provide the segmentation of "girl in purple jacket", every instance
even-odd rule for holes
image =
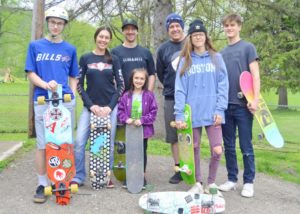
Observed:
[[[148,90],[148,74],[146,70],[142,68],[132,70],[129,82],[130,84],[130,89],[124,93],[119,102],[118,109],[118,118],[121,123],[125,124],[133,124],[137,126],[143,126],[144,142],[144,173],[146,173],[147,157],[147,146],[148,138],[154,135],[154,128],[153,124],[155,120],[158,110],[156,101],[153,92]],[[144,188],[147,184],[146,179],[144,179]]]

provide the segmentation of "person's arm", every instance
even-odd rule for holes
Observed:
[[[87,68],[83,55],[80,59],[79,64],[80,69],[79,70],[79,77],[77,86],[77,90],[82,99],[84,104],[87,108],[87,109],[91,110],[92,105],[93,107],[93,103],[92,101],[86,92],[84,88],[85,77]]]
[[[156,118],[157,113],[158,109],[154,94],[152,93],[154,92],[149,92],[149,96],[148,94],[149,100],[147,101],[149,106],[149,111],[148,113],[144,115],[140,118],[141,124],[149,125],[153,124]]]
[[[154,73],[153,75],[150,75],[149,78],[148,85],[148,89],[149,91],[153,91],[154,90],[155,82],[156,78]]]
[[[129,119],[128,114],[127,104],[126,106],[128,96],[127,93],[124,93],[122,97],[121,97],[119,102],[118,105],[118,109],[117,113],[118,119],[122,124],[125,124],[128,119]]]
[[[216,109],[214,113],[214,125],[217,126],[221,124],[224,119],[224,111],[227,109],[228,105],[228,93],[229,87],[227,71],[225,64],[221,55],[218,55],[217,68],[216,72],[217,84],[217,98]]]
[[[41,79],[36,73],[32,71],[28,71],[27,74],[28,77],[32,84],[36,86],[44,89],[47,90],[55,91],[57,87],[57,82],[54,80],[50,80],[52,81],[47,82]]]
[[[76,95],[76,90],[78,81],[77,78],[73,77],[70,77],[69,75],[69,85],[75,97]]]
[[[148,85],[148,89],[149,91],[153,91],[154,89],[155,82],[156,78],[155,75],[156,71],[155,70],[155,66],[154,62],[153,57],[150,51],[148,49],[147,64],[147,70],[149,77]]]
[[[163,65],[160,48],[159,48],[157,52],[156,61],[156,70],[157,76],[160,82],[163,84],[164,67]]]
[[[253,82],[254,100],[252,102],[248,103],[248,109],[254,114],[257,109],[258,101],[259,103],[260,89],[260,80],[259,69],[259,65],[257,60],[255,60],[249,64],[251,75],[252,73]]]

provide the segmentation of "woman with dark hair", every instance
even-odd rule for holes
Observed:
[[[228,86],[227,71],[221,55],[215,51],[209,38],[206,29],[201,20],[196,19],[190,24],[187,37],[186,37],[182,51],[179,65],[177,71],[175,83],[175,115],[177,128],[184,128],[185,122],[184,108],[185,104],[191,105],[194,149],[195,171],[196,183],[189,191],[199,193],[203,193],[202,179],[200,169],[200,147],[202,127],[205,128],[209,140],[211,156],[209,166],[209,170],[207,182],[207,189],[216,187],[215,180],[218,167],[222,152],[222,133],[221,124],[224,123],[224,111],[226,110],[228,101]]]
[[[124,83],[118,59],[108,51],[107,47],[112,38],[112,34],[110,28],[106,27],[99,27],[94,34],[94,39],[96,47],[92,52],[85,54],[81,57],[79,62],[80,72],[77,89],[83,101],[84,106],[79,120],[78,125],[75,143],[75,156],[76,174],[71,183],[77,183],[80,187],[84,182],[86,177],[85,162],[85,147],[89,137],[90,131],[90,113],[93,112],[96,116],[103,117],[110,115],[111,123],[111,138],[110,167],[112,170],[113,162],[113,153],[114,137],[116,129],[117,115],[117,102],[124,89]],[[107,184],[107,188],[113,188],[114,186],[110,179]],[[85,81],[86,83],[86,89],[85,86]]]

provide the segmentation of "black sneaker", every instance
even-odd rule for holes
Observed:
[[[182,178],[180,172],[176,172],[169,180],[169,183],[174,184],[178,184],[181,180],[182,182]]]
[[[44,194],[44,189],[45,187],[41,185],[40,184],[37,188],[36,193],[34,196],[34,202],[37,203],[44,203],[47,199],[47,198]]]

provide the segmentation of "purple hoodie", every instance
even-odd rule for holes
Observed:
[[[153,124],[155,120],[157,113],[158,108],[157,105],[153,92],[149,91],[143,91],[142,96],[142,115],[140,119],[141,122],[143,126],[144,138],[148,138],[154,135],[154,128]],[[121,123],[124,124],[126,123],[126,120],[130,118],[132,106],[132,95],[130,91],[126,91],[123,95],[120,100],[118,106],[118,118]]]

